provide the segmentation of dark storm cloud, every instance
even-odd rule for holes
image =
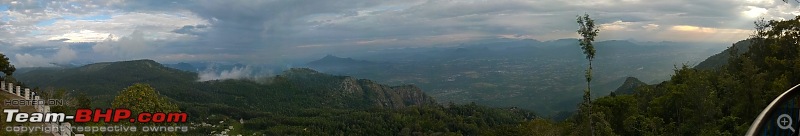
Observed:
[[[593,2],[571,1],[451,1],[439,0],[417,1],[367,1],[361,0],[339,1],[325,1],[302,0],[298,1],[220,1],[174,2],[138,3],[129,5],[172,5],[188,10],[209,21],[209,26],[196,41],[179,43],[194,49],[193,53],[223,53],[266,54],[272,57],[289,54],[298,54],[298,52],[289,53],[291,47],[310,45],[328,45],[367,49],[366,47],[353,47],[356,43],[388,44],[374,41],[420,40],[420,44],[429,44],[424,42],[426,37],[475,33],[473,38],[487,38],[502,34],[516,34],[547,35],[556,32],[573,32],[575,15],[586,13],[593,14],[600,24],[618,21],[627,22],[639,22],[643,24],[657,24],[663,27],[675,25],[687,25],[705,27],[750,28],[749,26],[732,26],[724,23],[740,20],[741,3],[728,1],[641,1],[637,2],[623,1],[597,1]],[[185,26],[172,32],[199,35],[192,26]],[[305,48],[303,53],[313,51],[313,49]],[[159,9],[155,6],[142,9]],[[169,10],[173,8],[160,8],[160,10]]]
[[[200,31],[208,27],[205,25],[186,25],[178,29],[176,29],[170,32],[172,32],[182,34],[199,35]]]
[[[247,1],[205,1],[190,7],[190,10],[202,17],[210,20],[211,26],[208,31],[207,36],[202,38],[216,44],[226,44],[233,46],[245,48],[255,46],[279,46],[284,43],[283,38],[291,38],[287,36],[307,28],[310,24],[301,19],[309,15],[325,13],[341,14],[352,12],[359,8],[369,6],[375,3],[371,1],[320,1],[296,0],[294,1],[261,1],[257,2]]]
[[[305,0],[283,1],[235,1],[171,1],[167,2],[155,1],[131,1],[124,3],[118,3],[114,5],[132,11],[147,10],[160,10],[164,11],[177,10],[188,10],[209,21],[209,26],[185,26],[172,32],[185,34],[198,35],[197,39],[192,41],[181,41],[174,43],[178,46],[170,46],[174,49],[165,49],[166,52],[186,51],[190,52],[203,51],[207,53],[234,53],[238,54],[255,53],[280,53],[280,50],[288,45],[303,43],[304,40],[327,39],[323,37],[307,37],[295,34],[305,31],[314,24],[303,18],[310,15],[323,14],[353,15],[360,8],[373,6],[379,2],[373,1],[350,0],[344,1],[321,1]],[[192,50],[183,50],[191,47]],[[197,29],[205,29],[198,32]],[[154,5],[149,7],[146,5]]]

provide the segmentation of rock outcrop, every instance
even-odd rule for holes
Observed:
[[[285,77],[305,90],[314,93],[323,93],[332,100],[336,100],[349,103],[341,106],[350,107],[359,107],[398,108],[402,108],[414,105],[424,105],[435,104],[435,100],[431,97],[427,95],[419,88],[413,85],[408,85],[392,86],[381,84],[371,80],[363,79],[357,79],[347,76],[336,76],[320,73],[307,68],[293,68],[283,73],[280,77]],[[362,103],[352,103],[354,102],[364,102]]]

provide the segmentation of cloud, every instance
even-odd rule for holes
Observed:
[[[170,39],[176,39],[187,36],[183,34],[170,32],[173,30],[186,26],[194,26],[192,25],[204,26],[207,22],[187,11],[175,11],[169,14],[163,13],[142,13],[138,12],[120,13],[117,11],[103,11],[106,13],[97,13],[97,14],[110,16],[106,19],[92,19],[90,15],[84,19],[71,19],[63,17],[57,18],[51,25],[35,27],[32,31],[41,31],[42,33],[32,35],[35,37],[39,37],[51,39],[71,39],[66,42],[102,42],[109,34],[114,35],[126,35],[136,30],[141,31],[151,32],[147,40]]]
[[[24,53],[26,54],[15,54],[16,61],[12,64],[16,66],[14,67],[51,67],[55,65],[51,64],[51,60],[40,55],[36,55],[30,54]]]
[[[191,25],[186,25],[178,29],[171,31],[172,32],[180,34],[184,34],[197,35],[201,33],[206,31],[207,26],[205,25],[195,25],[197,26]]]
[[[646,24],[648,25],[640,26],[643,28],[648,31],[653,31],[659,29],[659,26],[661,25],[653,24]]]
[[[661,36],[665,36],[667,40],[680,39],[684,41],[699,42],[712,42],[715,40],[737,40],[746,39],[751,33],[752,35],[752,30],[738,29],[731,29],[717,28],[705,27],[686,25],[677,25],[673,26],[666,30],[658,33],[655,35]]]
[[[692,33],[696,33],[715,34],[745,34],[753,32],[751,30],[735,29],[724,29],[716,28],[702,27],[686,25],[675,25],[677,26],[673,26],[669,29],[672,31],[676,31]]]
[[[765,15],[768,11],[767,9],[754,6],[748,6],[746,7],[750,9],[749,10],[741,12],[742,16],[748,17],[750,18],[754,18]]]
[[[611,22],[611,23],[600,24],[599,27],[601,30],[608,31],[633,31],[629,27],[635,23],[629,22],[624,22],[620,20],[620,21]]]
[[[125,37],[120,38],[117,40],[112,40],[116,38],[109,34],[105,41],[98,43],[91,48],[95,51],[94,52],[115,57],[122,58],[138,57],[144,55],[149,52],[153,51],[158,48],[144,39],[144,32],[136,30],[129,35]]]
[[[103,40],[110,34],[108,33],[100,33],[90,30],[81,30],[81,31],[62,34],[62,35],[49,38],[48,40],[53,40],[65,42],[98,42]]]
[[[77,52],[72,49],[68,46],[64,46],[60,47],[56,53],[48,57],[42,55],[23,53],[25,54],[15,54],[14,57],[16,61],[11,63],[17,67],[48,67],[57,66],[54,64],[66,64],[74,60],[78,57]]]
[[[264,76],[258,74],[254,72],[253,68],[249,66],[244,66],[246,67],[234,67],[229,70],[217,70],[213,67],[210,68],[198,73],[198,81],[222,80],[229,79],[240,79],[255,80]]]
[[[66,63],[75,59],[76,57],[77,59],[77,55],[76,51],[73,50],[68,47],[62,47],[56,52],[52,59],[52,62],[61,64]]]

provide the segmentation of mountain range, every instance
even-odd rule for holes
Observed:
[[[256,81],[248,80],[217,80],[202,82],[198,82],[196,73],[170,68],[151,60],[135,60],[131,61],[109,62],[91,64],[79,67],[55,70],[47,69],[40,69],[14,75],[17,80],[31,86],[64,88],[72,90],[76,93],[84,93],[92,97],[96,106],[108,106],[116,93],[126,87],[135,83],[146,83],[151,85],[164,95],[180,103],[193,105],[186,108],[228,108],[257,109],[261,111],[273,111],[284,109],[321,106],[331,108],[400,108],[412,105],[423,105],[435,103],[433,99],[421,91],[418,87],[411,85],[389,86],[365,79],[357,79],[346,76],[337,76],[320,73],[310,69],[298,68],[290,69],[277,76],[260,79]],[[219,107],[207,107],[202,104],[214,105]],[[287,101],[303,100],[297,103]]]
[[[573,111],[585,87],[583,72],[588,64],[577,43],[577,39],[564,39],[548,41],[505,39],[496,39],[447,47],[421,48],[407,48],[377,51],[359,56],[341,57],[328,55],[303,65],[321,72],[370,79],[389,84],[415,84],[442,103],[452,102],[457,103],[467,103],[471,102],[498,107],[517,107],[536,111],[543,115],[553,115],[559,112]],[[594,64],[593,96],[605,96],[612,92],[625,82],[627,77],[635,77],[645,83],[654,84],[668,79],[676,66],[697,64],[706,58],[722,50],[725,46],[671,42],[638,42],[623,40],[609,40],[595,43],[597,52]]]

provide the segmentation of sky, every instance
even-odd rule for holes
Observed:
[[[753,21],[761,17],[768,19],[789,19],[800,14],[798,3],[787,4],[779,0],[679,0],[657,1],[627,0],[279,0],[97,0],[76,0],[60,1],[38,0],[0,0],[0,53],[5,54],[16,67],[44,67],[65,64],[144,59],[150,59],[167,63],[174,62],[211,61],[257,64],[281,63],[290,58],[329,54],[412,47],[434,47],[497,38],[549,40],[579,37],[575,32],[578,27],[575,18],[581,14],[589,14],[601,28],[599,40],[630,39],[641,41],[665,41],[719,43],[732,43],[746,38],[752,33]]]

